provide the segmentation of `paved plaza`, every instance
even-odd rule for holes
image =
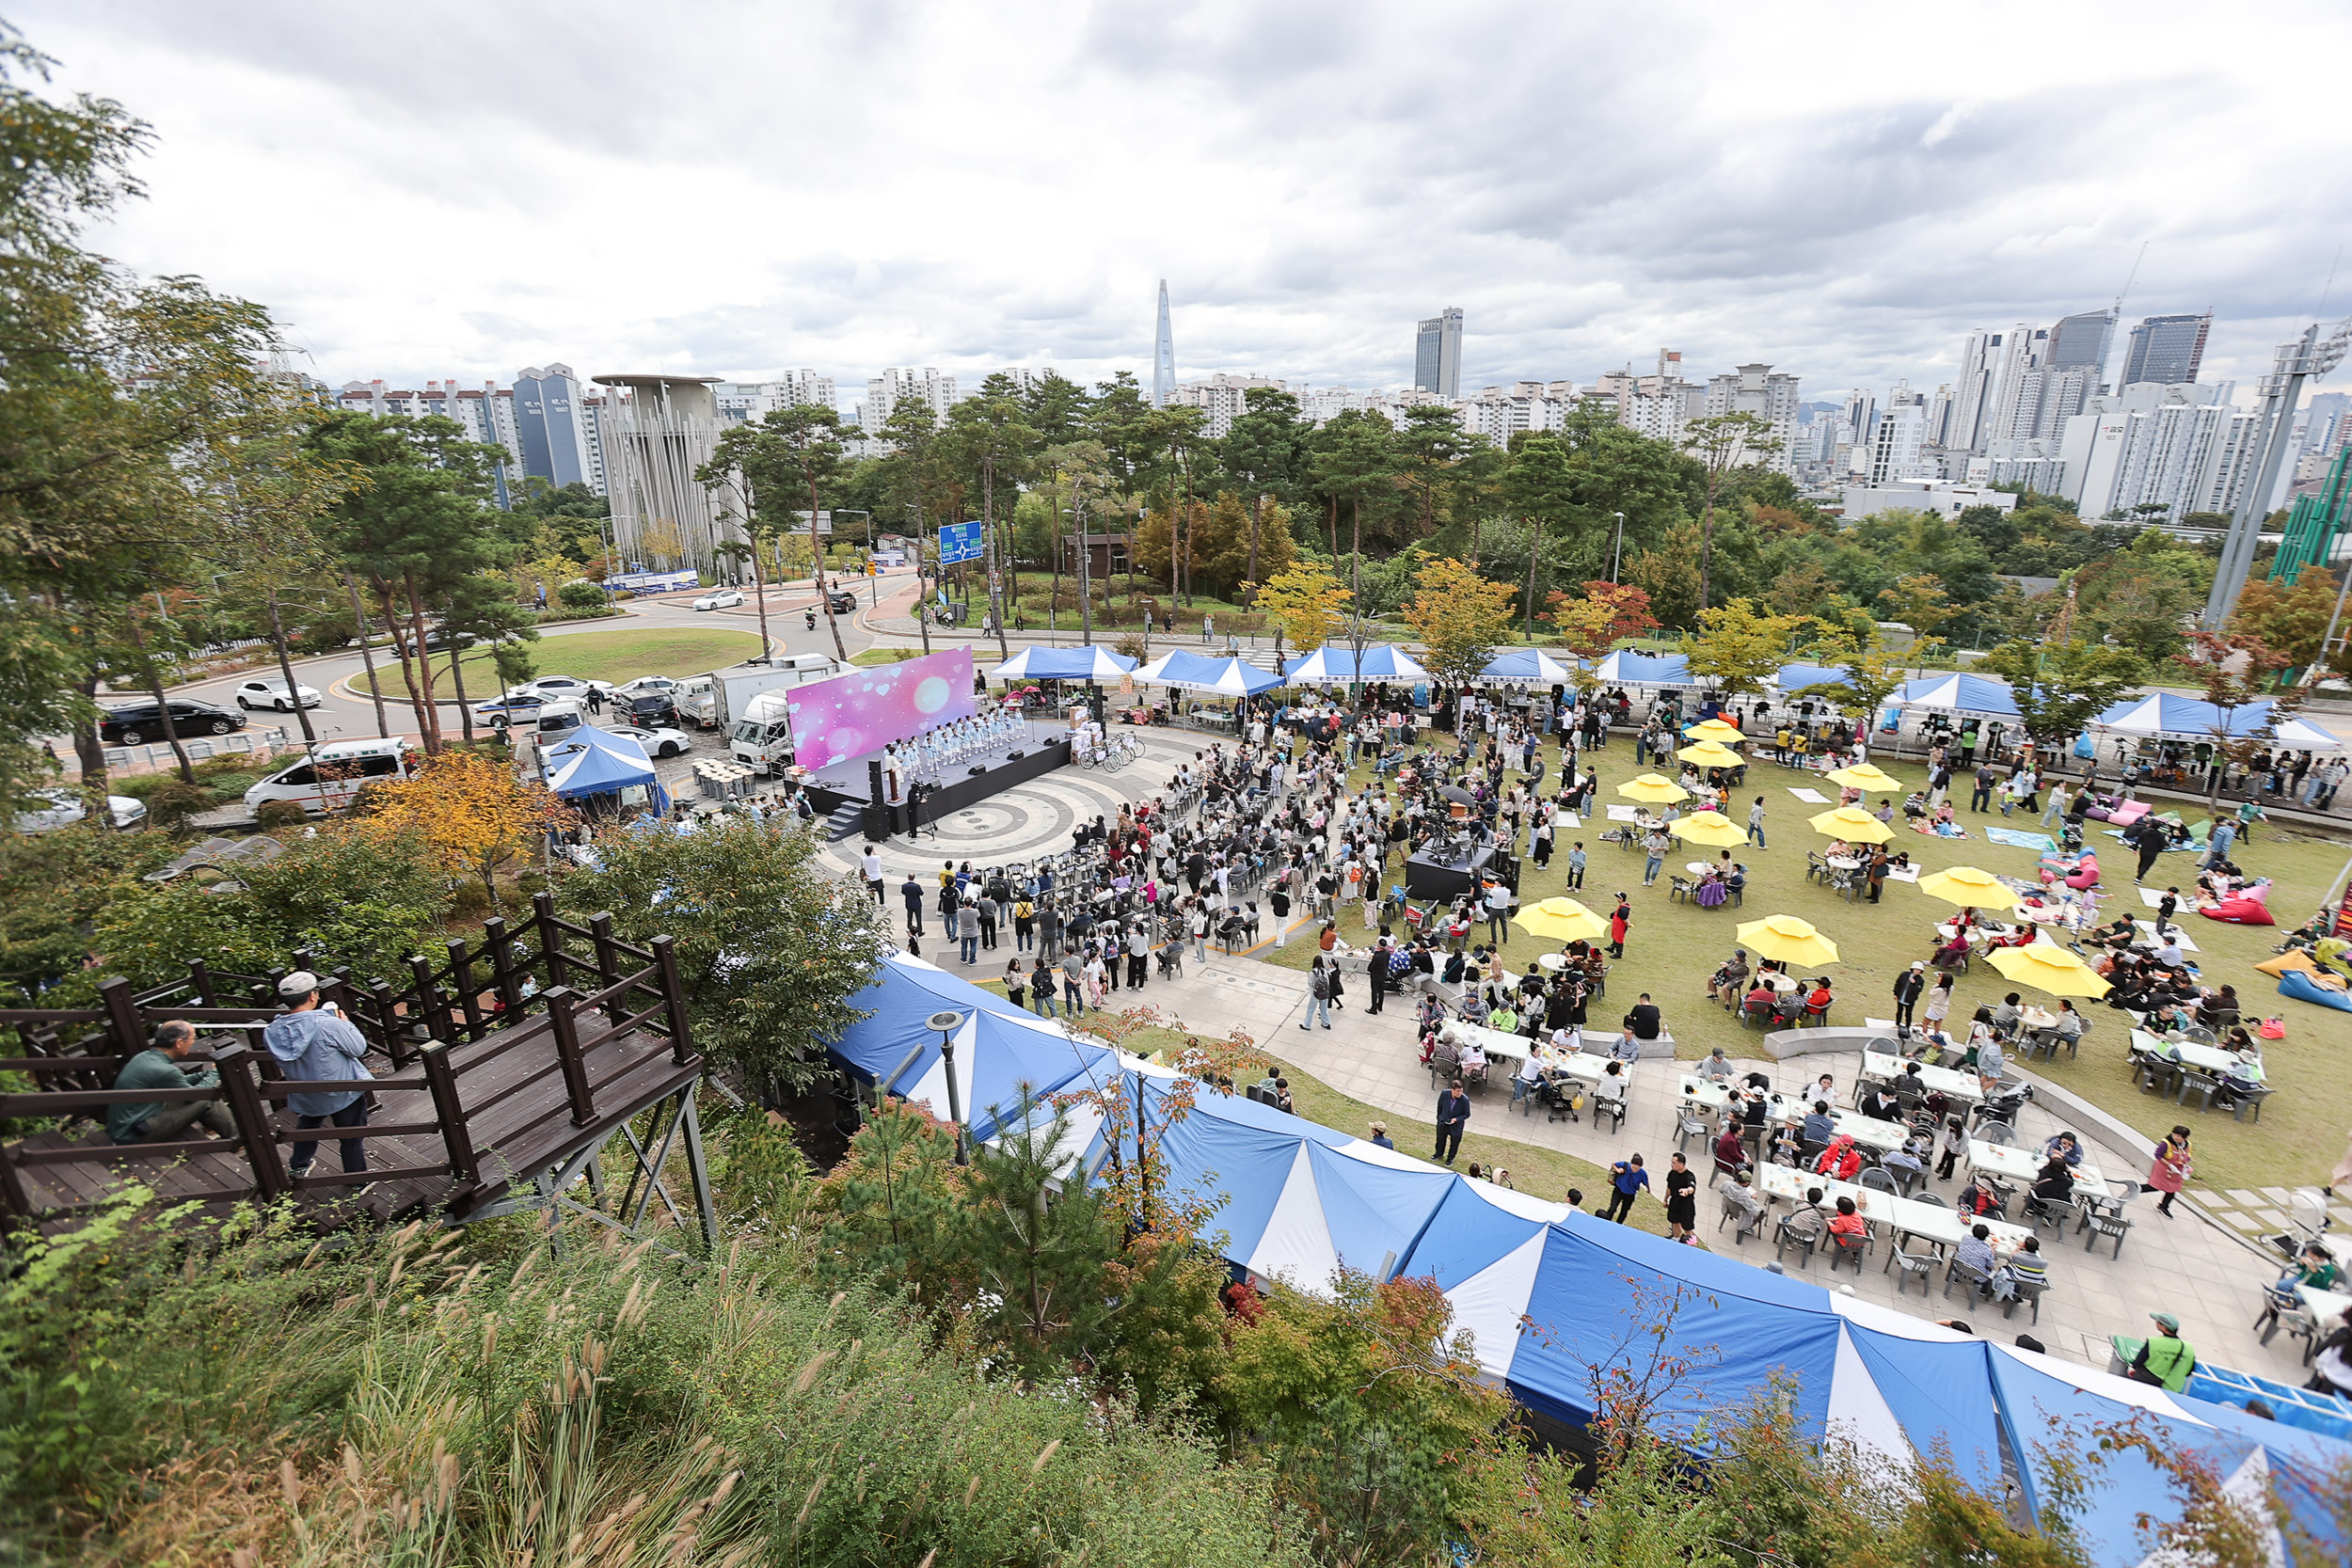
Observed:
[[[2112,1241],[2042,1229],[2052,1282],[2035,1323],[2029,1305],[2004,1319],[2000,1304],[1945,1293],[1940,1270],[1926,1294],[1887,1265],[1888,1240],[1881,1237],[1859,1273],[1789,1247],[1783,1268],[1924,1319],[1961,1317],[1988,1338],[2031,1333],[2054,1354],[2093,1368],[2107,1365],[2109,1335],[2142,1336],[2151,1311],[2171,1310],[2204,1361],[2300,1382],[2299,1342],[2280,1334],[2265,1347],[2254,1328],[2260,1289],[2279,1269],[2258,1237],[2280,1225],[2292,1194],[2269,1188],[2185,1196],[2169,1219],[2144,1196],[2126,1209],[2134,1224],[2117,1258]],[[1425,1154],[1437,1088],[1419,1058],[1412,1006],[1401,1000],[1376,1017],[1363,1010],[1360,984],[1330,1030],[1299,1031],[1308,993],[1305,973],[1211,948],[1207,963],[1188,961],[1184,977],[1116,993],[1114,1006],[1152,1006],[1194,1031],[1218,1036],[1238,1027],[1271,1053],[1388,1115],[1401,1151]],[[928,881],[943,861],[993,864],[1064,850],[1076,825],[1162,790],[1179,761],[1210,745],[1210,736],[1149,731],[1146,756],[1117,773],[1069,768],[999,795],[941,821],[937,838],[891,840],[882,855],[893,882],[912,870]],[[1472,1131],[1556,1149],[1601,1166],[1636,1150],[1658,1171],[1677,1144],[1680,1072],[1691,1065],[1658,1056],[1635,1066],[1623,1126],[1610,1131],[1591,1119],[1553,1121],[1513,1106],[1506,1081],[1474,1092]],[[2023,1071],[2039,1094],[2017,1119],[2019,1142],[2031,1148],[2062,1129],[2081,1135],[2089,1161],[2121,1182],[2143,1178],[2150,1155],[2118,1125],[2074,1115],[2056,1087]],[[1842,1104],[1851,1105],[1860,1054],[1736,1059],[1740,1072],[1764,1071],[1781,1090],[1806,1088],[1824,1070],[1834,1075]],[[1762,1265],[1774,1259],[1771,1230],[1736,1244],[1712,1193],[1702,1193],[1699,1231],[1707,1246]],[[929,958],[977,982],[994,978],[1009,955],[1002,946],[965,971],[950,947],[926,942]],[[1708,1006],[1693,975],[1680,996],[1653,982],[1671,1034],[1677,1015]],[[1631,997],[1599,998],[1593,1022],[1610,1027]],[[1956,1176],[1925,1187],[1949,1203],[1967,1179],[1964,1162]],[[1705,1146],[1693,1139],[1687,1151],[1705,1180],[1713,1172]],[[851,839],[829,852],[846,871],[861,846]],[[2338,1200],[2336,1223],[2352,1229],[2352,1208]],[[1588,1207],[1598,1210],[1601,1195],[1588,1182]]]

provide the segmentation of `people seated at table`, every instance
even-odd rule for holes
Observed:
[[[1857,1106],[1858,1114],[1871,1120],[1891,1121],[1899,1120],[1901,1117],[1900,1103],[1886,1086],[1875,1084],[1867,1086]]]
[[[1960,1242],[1954,1253],[1954,1261],[1990,1278],[1997,1265],[1997,1259],[1991,1243],[1991,1231],[1987,1225],[1978,1222]],[[1989,1284],[1979,1288],[1980,1291],[1989,1291]]]
[[[1511,999],[1511,993],[1506,993],[1490,1003],[1485,1022],[1486,1027],[1506,1034],[1518,1033],[1521,1020]]]
[[[1853,1199],[1841,1195],[1836,1200],[1835,1215],[1828,1220],[1827,1228],[1833,1236],[1861,1240],[1867,1236],[1867,1225],[1860,1213]]]
[[[1719,1174],[1714,1183],[1715,1189],[1736,1212],[1735,1232],[1742,1234],[1753,1234],[1760,1230],[1766,1212],[1762,1196],[1756,1193],[1746,1171],[1742,1169],[1729,1174]]]
[[[1750,1163],[1742,1135],[1741,1124],[1736,1119],[1727,1117],[1712,1146],[1713,1160],[1719,1176],[1730,1175],[1744,1170]]]
[[[1804,1015],[1808,1020],[1819,1022],[1825,1022],[1834,999],[1830,978],[1824,975],[1817,978],[1810,991],[1806,994],[1804,1006]]]
[[[1829,1226],[1830,1212],[1822,1204],[1822,1189],[1816,1186],[1806,1188],[1804,1201],[1796,1206],[1784,1223],[1788,1233],[1793,1239],[1810,1242],[1819,1240]]]
[[[1758,974],[1745,995],[1741,1005],[1747,1016],[1756,1019],[1768,1018],[1772,1012],[1778,993]]]
[[[2038,1236],[2028,1235],[2020,1242],[2016,1250],[2001,1262],[1992,1275],[1992,1292],[1996,1300],[2007,1301],[2017,1299],[2020,1286],[2046,1287],[2048,1275],[2047,1261],[2042,1258]]]
[[[2240,1101],[2257,1096],[2265,1085],[2265,1074],[2260,1052],[2249,1048],[2233,1053],[2233,1064],[2223,1072],[2220,1087],[2214,1098],[2221,1109],[2234,1109]]]
[[[2082,1164],[2083,1152],[2078,1137],[2072,1131],[2061,1131],[2044,1143],[2041,1151],[2043,1160],[2059,1159],[2069,1167],[2077,1167]]]
[[[2220,1028],[2236,1023],[2243,1011],[2233,985],[2224,984],[2214,990],[2202,992],[2197,1006],[2199,1021],[2210,1027]]]
[[[1948,939],[1943,941],[1931,955],[1930,962],[1940,970],[1956,970],[1970,957],[1971,949],[1968,934],[1964,927],[1954,927]]]
[[[1457,1012],[1463,1021],[1470,1023],[1484,1025],[1487,1023],[1489,1017],[1489,1007],[1482,995],[1474,990],[1466,992],[1458,1006]]]
[[[2035,1176],[2031,1188],[2032,1196],[2044,1205],[2053,1208],[2072,1203],[2074,1180],[2074,1170],[2063,1155],[2053,1154],[2046,1159]]]
[[[2019,1030],[2023,1009],[2020,993],[2013,991],[2005,995],[2002,1001],[1990,1010],[1989,1021],[1994,1033],[2003,1038],[2012,1038]]]
[[[1801,1141],[1807,1146],[1826,1147],[1836,1135],[1836,1124],[1831,1116],[1831,1105],[1825,1101],[1816,1100],[1804,1117],[1800,1129]]]
[[[1694,1071],[1695,1075],[1708,1082],[1719,1085],[1728,1083],[1735,1071],[1723,1046],[1712,1047],[1709,1056],[1698,1064]]]
[[[1862,1155],[1851,1135],[1841,1133],[1835,1135],[1814,1164],[1814,1172],[1843,1181],[1851,1181],[1863,1166]]]

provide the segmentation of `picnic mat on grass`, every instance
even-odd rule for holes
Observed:
[[[1829,798],[1811,788],[1788,786],[1788,793],[1808,803],[1829,804]]]
[[[2045,833],[1998,827],[1986,827],[1984,832],[1987,838],[1994,842],[2013,847],[2027,848],[2046,853],[2056,850],[2055,839]]]

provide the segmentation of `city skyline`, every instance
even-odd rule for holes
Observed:
[[[2352,128],[2314,117],[2276,158],[2265,94],[2281,36],[2318,55],[2352,37],[2352,17],[2316,6],[2244,30],[2188,6],[2030,12],[2037,48],[1988,73],[1963,51],[1913,49],[1879,28],[1826,39],[1770,15],[1671,9],[1636,19],[1567,17],[1531,30],[1522,12],[1200,6],[1176,17],[1041,5],[1000,26],[949,8],[726,17],[723,25],[647,29],[595,6],[555,13],[421,3],[367,14],[256,0],[195,10],[155,0],[28,0],[11,18],[59,61],[58,85],[122,99],[155,124],[146,199],[92,234],[106,251],[149,273],[189,272],[276,309],[322,377],[481,378],[560,357],[589,373],[655,368],[751,382],[815,364],[852,385],[883,366],[931,365],[970,384],[999,365],[1053,366],[1088,384],[1124,369],[1152,384],[1154,282],[1168,278],[1182,381],[1224,372],[1352,386],[1409,387],[1413,325],[1448,304],[1465,310],[1460,388],[1606,374],[1670,344],[1710,371],[1767,361],[1820,388],[1947,381],[1966,332],[2104,309],[2147,245],[2123,316],[2216,312],[2202,378],[2250,384],[2317,305],[2352,193]],[[1933,25],[1999,35],[2029,13],[1963,6]],[[732,105],[792,101],[791,115],[755,120]],[[1490,128],[1524,117],[1543,135],[1498,138]],[[886,81],[893,113],[867,110]]]

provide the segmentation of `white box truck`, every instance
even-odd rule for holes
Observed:
[[[730,755],[766,774],[792,765],[795,752],[787,713],[788,689],[776,689],[753,697],[744,705],[728,734]]]
[[[721,728],[731,732],[749,703],[764,692],[787,689],[846,673],[846,667],[834,657],[821,654],[779,655],[765,662],[749,662],[712,672],[683,683],[672,694],[681,715],[704,728]]]

